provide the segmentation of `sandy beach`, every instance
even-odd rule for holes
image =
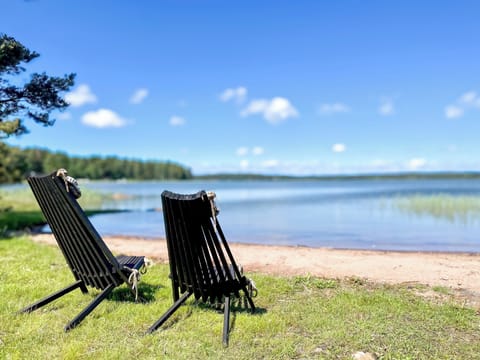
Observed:
[[[480,254],[377,251],[355,250],[339,250],[335,249],[231,243],[230,247],[238,263],[242,264],[246,273],[257,272],[275,275],[304,275],[308,274],[322,277],[339,279],[355,277],[378,283],[423,285],[449,287],[457,297],[464,298],[466,303],[480,309]],[[168,263],[168,257],[165,239],[150,239],[117,236],[103,238],[115,254],[144,255],[158,263]],[[34,241],[43,243],[56,244],[53,236],[49,234],[31,235]]]

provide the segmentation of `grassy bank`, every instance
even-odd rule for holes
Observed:
[[[28,229],[45,223],[44,218],[35,199],[33,194],[29,188],[22,188],[8,191],[0,190],[0,235],[11,231]],[[110,210],[98,210],[105,199],[104,195],[87,190],[82,192],[82,196],[79,200],[80,205],[85,209],[87,214],[91,214],[103,212],[113,212]]]
[[[73,281],[72,276],[60,252],[56,247],[35,244],[26,238],[0,239],[0,291],[2,295],[0,315],[0,359],[27,359],[92,359],[142,358],[147,359],[219,358],[280,359],[304,358],[349,359],[356,351],[370,351],[385,359],[480,359],[480,319],[473,309],[465,308],[451,301],[445,289],[436,289],[443,301],[433,301],[418,295],[436,290],[417,287],[376,285],[357,279],[341,280],[308,277],[275,277],[258,274],[247,274],[255,279],[261,294],[255,299],[259,311],[255,316],[243,311],[236,312],[229,348],[222,348],[221,337],[223,315],[210,308],[195,306],[184,306],[166,323],[166,328],[146,337],[143,332],[171,305],[171,293],[167,265],[154,265],[142,279],[140,290],[147,302],[135,303],[125,287],[117,288],[112,296],[101,304],[79,327],[68,333],[63,333],[63,326],[95,296],[96,292],[84,295],[76,291],[33,313],[18,315],[15,311]]]

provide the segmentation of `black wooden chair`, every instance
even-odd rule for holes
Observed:
[[[234,259],[217,218],[218,211],[214,202],[214,194],[203,191],[190,195],[185,195],[164,191],[162,195],[163,214],[165,226],[174,304],[168,309],[162,317],[149,328],[148,333],[155,331],[160,326],[193,294],[196,299],[212,304],[224,303],[223,344],[228,345],[231,297],[240,298],[240,289],[243,293],[245,302],[250,308],[253,314],[255,307],[251,295],[257,291],[253,283],[243,275],[241,270]]]
[[[144,257],[134,256],[114,256],[95,229],[76,200],[80,193],[75,180],[66,175],[66,170],[62,169],[47,176],[41,177],[28,177],[28,182],[58,244],[75,279],[74,283],[24,308],[20,312],[31,312],[78,288],[84,293],[88,293],[87,286],[93,287],[101,290],[100,294],[64,328],[66,332],[75,327],[109,295],[113,289],[125,283],[129,285],[136,296],[138,295],[137,282],[139,278],[139,271],[144,265]]]

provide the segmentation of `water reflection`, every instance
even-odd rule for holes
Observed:
[[[90,183],[85,185],[94,190],[125,195],[104,203],[104,208],[126,209],[133,210],[127,213],[99,215],[91,219],[104,234],[121,234],[154,237],[164,236],[162,212],[152,210],[161,208],[161,192],[165,189],[182,193],[193,193],[202,189],[215,191],[221,212],[219,219],[230,241],[344,248],[415,250],[450,251],[479,251],[479,217],[477,212],[459,216],[452,209],[453,216],[439,216],[434,213],[409,209],[407,205],[411,197],[420,196],[428,199],[437,194],[448,195],[450,200],[462,197],[475,200],[480,196],[480,185],[474,180],[362,180],[358,181],[211,181],[119,183]],[[439,208],[440,201],[429,201],[432,209]],[[418,205],[412,209],[419,209]]]

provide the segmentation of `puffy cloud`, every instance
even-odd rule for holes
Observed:
[[[111,110],[107,109],[100,109],[98,110],[85,113],[82,117],[82,123],[86,125],[99,128],[116,127],[122,127],[126,125],[126,121],[117,114]]]
[[[261,114],[269,123],[276,124],[286,120],[291,117],[297,117],[298,113],[288,99],[281,97],[276,97],[270,100],[262,99],[252,100],[248,105],[241,113],[242,116],[248,116],[254,114]]]
[[[445,116],[450,119],[462,117],[464,113],[464,109],[458,106],[454,105],[450,105],[445,108]]]
[[[149,93],[148,89],[144,88],[139,88],[141,89],[137,89],[131,97],[130,99],[130,103],[135,104],[139,104],[147,97]]]
[[[346,151],[346,145],[341,143],[337,143],[333,145],[332,146],[332,151],[337,153],[341,153]]]
[[[228,88],[223,91],[220,95],[220,100],[224,102],[228,102],[228,101],[232,100],[238,103],[241,103],[245,101],[247,94],[247,90],[245,87],[239,86],[241,87],[233,88]]]
[[[427,161],[423,158],[413,158],[409,160],[407,164],[407,168],[410,170],[417,170],[425,167],[427,163]]]
[[[319,114],[322,115],[331,115],[337,113],[345,113],[350,111],[350,108],[346,105],[342,103],[338,103],[326,104],[321,104],[318,110]]]
[[[264,152],[264,148],[259,146],[257,146],[252,149],[253,156],[254,155],[262,155]]]
[[[186,122],[186,120],[182,117],[174,115],[170,118],[169,122],[171,126],[183,126]]]
[[[236,150],[236,154],[239,156],[246,156],[248,154],[249,150],[247,147],[240,147]]]
[[[245,156],[249,154],[251,152],[254,156],[258,156],[263,154],[264,152],[264,148],[259,146],[256,146],[251,149],[250,149],[247,147],[241,147],[237,148],[236,153],[239,156]]]
[[[477,99],[478,99],[476,92],[472,91],[469,91],[461,96],[459,100],[460,103],[470,104],[474,104],[476,100]]]
[[[249,161],[245,159],[244,159],[240,161],[240,167],[243,169],[245,169],[249,167]]]
[[[452,119],[462,117],[465,113],[467,109],[472,108],[476,108],[480,109],[480,96],[474,91],[470,91],[461,95],[454,104],[451,104],[445,107],[444,113],[446,118]]]
[[[378,109],[379,114],[383,116],[389,116],[393,114],[395,110],[393,100],[388,98],[385,98],[381,100],[381,103]]]
[[[80,84],[74,91],[70,92],[65,95],[65,99],[70,105],[74,107],[78,107],[90,103],[97,103],[97,98],[91,91],[89,86],[85,84]]]

